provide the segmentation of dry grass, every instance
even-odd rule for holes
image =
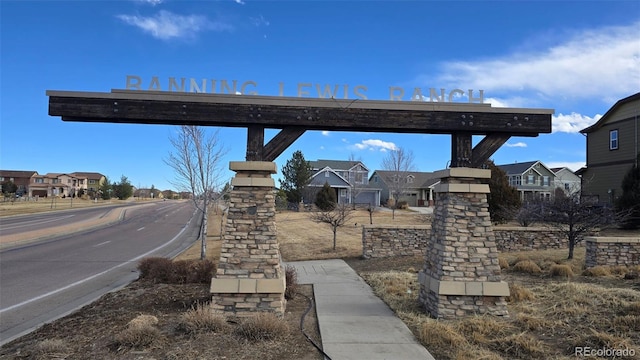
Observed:
[[[278,228],[278,239],[282,256],[285,261],[295,261],[317,259],[360,257],[362,253],[362,225],[369,225],[369,213],[364,210],[356,210],[350,223],[338,229],[337,234],[337,246],[335,252],[332,248],[332,232],[329,226],[325,224],[312,222],[308,212],[298,212],[284,211],[276,214],[276,221]],[[411,211],[397,210],[394,220],[391,212],[382,210],[373,213],[373,223],[378,225],[382,224],[393,225],[408,225],[425,224],[424,217],[417,213]]]
[[[38,342],[35,346],[35,359],[66,359],[70,354],[69,346],[65,340],[61,339],[45,339]]]
[[[65,198],[56,198],[52,200],[52,198],[41,198],[37,201],[33,200],[27,201],[23,198],[14,201],[6,200],[0,198],[0,216],[5,216],[27,214],[52,211],[99,206],[119,203],[123,204],[129,202],[114,199],[110,200],[99,200],[97,203],[93,201],[89,200]]]
[[[571,266],[564,264],[553,264],[549,269],[549,271],[550,275],[554,277],[571,278],[574,276],[574,273],[571,267]]]
[[[428,317],[418,304],[417,274],[408,272],[370,271],[361,274],[374,290],[398,315],[410,328],[425,347],[438,359],[570,359],[576,346],[623,348],[627,347],[640,352],[640,291],[610,284],[582,283],[579,276],[572,277],[572,282],[547,280],[536,281],[533,285],[526,285],[530,275],[511,274],[511,278],[521,277],[521,282],[510,284],[511,297],[508,306],[510,317],[504,319],[487,316],[470,317],[454,320],[435,320]]]
[[[283,319],[272,313],[267,313],[261,312],[241,319],[240,323],[234,329],[234,334],[251,341],[261,341],[278,339],[283,337],[289,333],[289,328],[287,323]]]
[[[528,274],[538,274],[542,272],[541,268],[536,263],[531,260],[522,260],[520,261],[519,261],[514,265],[512,269],[515,271]]]
[[[226,330],[228,326],[226,317],[220,313],[215,311],[207,304],[199,303],[190,310],[182,314],[176,327],[179,331],[183,331],[186,333],[211,332],[218,332]]]
[[[155,316],[149,315],[140,315],[130,321],[125,329],[115,337],[113,346],[118,351],[131,348],[135,348],[137,349],[146,347],[159,340],[162,336],[161,331],[155,326],[158,324],[158,320]]]

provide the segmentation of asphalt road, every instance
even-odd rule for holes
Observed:
[[[127,209],[123,221],[111,226],[81,233],[50,238],[42,242],[16,247],[0,252],[0,345],[27,333],[44,324],[63,316],[109,292],[122,287],[138,277],[136,267],[139,260],[148,256],[173,257],[192,244],[197,238],[200,216],[194,216],[195,209],[192,202],[167,201],[153,203],[146,206]]]
[[[39,230],[59,226],[69,225],[78,222],[106,216],[111,211],[116,208],[135,205],[135,203],[131,205],[110,205],[55,211],[7,217],[0,218],[0,235],[7,236],[27,231]]]

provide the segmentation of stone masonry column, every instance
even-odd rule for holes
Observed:
[[[488,314],[508,317],[505,296],[509,296],[509,288],[506,282],[501,281],[501,273],[498,261],[498,253],[488,210],[487,195],[490,191],[488,184],[482,184],[481,180],[490,178],[491,174],[490,170],[470,168],[452,168],[436,172],[436,176],[441,178],[441,183],[435,187],[436,201],[430,238],[427,244],[424,269],[419,272],[420,291],[419,300],[432,317],[448,319],[478,314]]]
[[[272,162],[248,161],[246,162],[230,162],[230,169],[236,172],[231,184],[233,188],[230,195],[230,203],[220,257],[216,274],[211,283],[212,305],[215,309],[246,316],[252,312],[265,311],[283,314],[285,305],[284,293],[285,289],[285,277],[281,263],[275,218],[275,183],[270,174],[276,174],[276,164]]]

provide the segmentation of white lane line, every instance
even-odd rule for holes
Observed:
[[[3,231],[4,230],[15,229],[23,227],[30,227],[34,225],[43,224],[59,221],[73,217],[74,215],[66,215],[64,216],[58,216],[44,220],[33,220],[25,221],[18,223],[15,224],[2,226]]]
[[[107,244],[111,242],[112,241],[107,241],[100,243],[93,246],[94,247],[99,247]]]
[[[137,229],[137,231],[140,231],[146,228],[144,227],[140,227],[142,228]]]
[[[134,258],[113,267],[102,272],[91,276],[68,285],[61,288],[38,296],[33,298],[0,310],[0,314],[7,311],[11,310],[39,300],[58,293],[94,279],[107,273],[130,263],[135,262],[167,246],[173,242],[181,236],[184,231],[188,228],[189,221],[173,238],[164,244],[160,246]]]

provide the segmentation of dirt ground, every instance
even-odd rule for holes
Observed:
[[[305,338],[300,329],[301,318],[309,306],[308,297],[312,297],[312,286],[302,286],[298,295],[288,302],[284,319],[289,329],[281,338],[268,341],[250,341],[229,331],[219,332],[202,331],[194,334],[181,331],[179,325],[181,315],[199,304],[210,300],[209,284],[188,284],[180,285],[158,284],[139,280],[119,291],[110,293],[70,315],[46,325],[39,329],[0,348],[0,359],[134,359],[138,360],[147,359],[229,359],[317,360],[322,358],[318,350]],[[132,319],[141,314],[156,316],[159,321],[156,326],[159,331],[150,344],[139,348],[119,345],[117,340]],[[313,309],[305,316],[304,329],[316,343],[320,341]],[[231,327],[237,326],[234,319],[229,319]]]

